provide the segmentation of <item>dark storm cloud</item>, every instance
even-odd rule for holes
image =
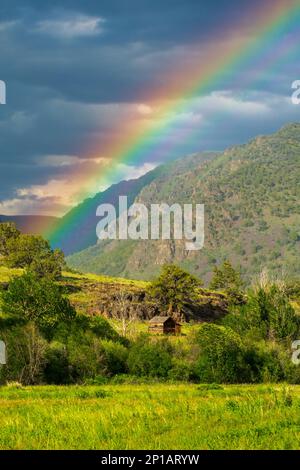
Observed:
[[[7,82],[7,106],[0,106],[0,200],[14,198],[16,189],[44,183],[59,176],[60,169],[37,164],[48,155],[67,155],[84,156],[87,145],[96,135],[104,140],[110,136],[113,128],[127,118],[131,103],[143,102],[145,91],[165,86],[166,75],[161,73],[184,58],[193,61],[196,43],[200,53],[205,44],[221,42],[226,35],[243,26],[251,35],[253,31],[253,17],[262,4],[271,5],[270,1],[206,0],[54,0],[50,1],[32,0],[0,0],[0,79]],[[256,134],[273,130],[287,120],[297,119],[297,110],[286,105],[276,114],[276,104],[265,97],[264,93],[281,95],[283,100],[290,95],[290,83],[298,78],[297,51],[277,69],[259,70],[259,80],[253,80],[246,76],[224,78],[218,85],[218,90],[244,91],[245,95],[255,89],[261,95],[253,101],[267,101],[271,111],[260,118],[246,114],[242,118],[238,110],[228,117],[226,108],[222,127],[217,126],[212,113],[200,106],[199,115],[205,118],[198,135],[194,130],[194,138],[173,147],[169,156],[157,154],[157,160],[203,149],[218,149],[246,140]]]
[[[154,87],[159,79],[159,70],[167,65],[174,57],[176,46],[205,42],[209,40],[215,41],[230,29],[245,23],[251,31],[251,20],[248,3],[220,0],[215,4],[209,1],[143,0],[86,1],[42,2],[33,0],[24,2],[20,0],[16,2],[2,2],[2,17],[7,26],[0,34],[2,73],[7,81],[17,78],[36,87],[45,86],[69,99],[99,102],[116,102],[136,100],[149,87]],[[88,17],[105,19],[98,34],[81,34],[64,40],[55,25],[76,13]],[[52,21],[54,31],[49,35],[49,29],[40,26],[46,23],[50,26]],[[251,12],[255,10],[255,2],[251,2]]]

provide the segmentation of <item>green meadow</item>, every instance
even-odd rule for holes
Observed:
[[[149,449],[180,449],[184,450],[201,449],[300,449],[300,386],[272,385],[230,385],[158,384],[133,384],[93,386],[46,386],[22,387],[10,385],[0,389],[0,449]]]

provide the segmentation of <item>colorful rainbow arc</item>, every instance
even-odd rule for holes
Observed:
[[[167,88],[145,93],[145,101],[159,110],[156,114],[154,123],[145,119],[138,129],[130,127],[130,123],[125,123],[119,131],[122,137],[116,141],[112,141],[103,146],[100,142],[94,145],[101,150],[101,155],[109,159],[112,163],[105,170],[101,169],[99,176],[99,187],[104,185],[108,186],[112,181],[118,180],[118,167],[121,162],[132,165],[144,163],[155,156],[155,152],[164,147],[166,136],[170,136],[175,129],[177,115],[189,111],[197,98],[214,89],[221,83],[225,82],[231,77],[238,77],[251,64],[257,61],[271,67],[279,58],[276,52],[278,45],[283,38],[299,23],[300,6],[298,1],[278,1],[255,12],[254,23],[255,38],[249,38],[245,27],[240,30],[237,39],[232,40],[230,32],[223,46],[217,50],[208,63],[195,63],[192,68],[183,72],[180,66],[177,72],[167,73],[173,79],[167,83]],[[67,217],[65,223],[50,231],[46,230],[44,235],[56,246],[60,245],[60,240],[68,238],[72,243],[72,230],[76,221],[78,227],[88,214],[76,212],[76,217],[82,220],[73,221],[71,217]],[[92,164],[80,177],[86,187],[95,177],[94,173],[95,169]],[[288,43],[285,49],[280,51],[281,56],[288,53],[289,48],[294,44]],[[70,174],[70,180],[79,174]],[[181,138],[189,138],[185,134]],[[100,154],[94,150],[92,154]],[[166,152],[170,150],[167,145]]]

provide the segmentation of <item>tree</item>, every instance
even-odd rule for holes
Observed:
[[[116,328],[121,336],[125,338],[129,335],[129,333],[133,334],[134,324],[136,321],[136,314],[131,308],[130,302],[128,301],[128,297],[125,292],[119,291],[114,297],[114,301],[115,309],[112,310],[111,314],[112,318],[118,322]]]
[[[34,323],[30,322],[24,326],[16,326],[0,333],[1,334],[7,346],[7,356],[8,360],[7,365],[3,371],[3,379],[6,381],[16,381],[26,385],[31,385],[39,383],[41,379],[43,367],[45,363],[45,355],[47,348],[47,342],[41,335],[37,327]]]
[[[274,284],[264,289],[261,286],[254,294],[261,320],[266,325],[267,338],[280,340],[296,338],[300,324],[299,318],[291,304],[289,299],[285,292],[278,285]]]
[[[16,228],[15,224],[10,222],[6,222],[8,223],[0,223],[0,256],[5,257],[9,254],[9,250],[8,245],[11,241],[16,240],[20,235],[20,233]]]
[[[46,276],[54,279],[58,279],[62,275],[62,270],[65,266],[65,260],[63,252],[56,248],[53,252],[51,249],[47,256],[39,255],[35,257],[30,265],[30,270],[37,274],[40,277]]]
[[[291,340],[297,338],[300,328],[300,322],[299,317],[295,311],[285,290],[285,286],[281,286],[272,282],[271,284],[260,285],[253,288],[247,292],[247,301],[241,305],[233,306],[230,313],[223,319],[223,324],[232,328],[241,335],[257,340],[263,339],[276,341]]]
[[[75,318],[76,314],[75,310],[71,305],[68,299],[62,296],[60,288],[51,280],[47,278],[40,278],[31,272],[27,272],[20,277],[16,277],[10,282],[8,290],[2,292],[1,306],[3,313],[17,318],[26,322],[30,321],[34,322],[47,337],[51,337],[56,327],[62,322],[68,322]]]
[[[295,338],[299,331],[300,322],[299,318],[291,304],[287,296],[283,293],[275,286],[270,293],[271,299],[271,303],[273,307],[271,311],[270,318],[270,330],[274,332],[275,337],[280,340],[281,339],[288,339]]]
[[[238,382],[242,379],[244,374],[248,375],[248,371],[243,359],[243,348],[242,341],[239,335],[229,328],[213,324],[203,324],[196,333],[196,344],[199,348],[199,356],[195,366],[195,371],[201,382],[233,383]]]
[[[50,276],[57,279],[61,274],[61,271],[65,263],[63,253],[59,250],[51,250],[49,242],[40,236],[31,235],[25,234],[15,238],[10,238],[7,243],[7,248],[8,252],[6,258],[6,264],[11,267],[18,268],[28,268],[41,277],[44,276]]]
[[[210,289],[221,289],[225,291],[230,300],[234,303],[241,303],[243,300],[243,289],[244,285],[239,272],[233,268],[233,267],[227,259],[220,267],[214,266],[214,272],[213,277],[210,284]]]
[[[198,288],[202,285],[202,281],[175,265],[165,265],[162,269],[160,276],[154,281],[152,283],[149,290],[150,295],[157,300],[160,304],[168,309],[171,313],[173,312],[181,314],[185,306],[191,304],[196,300],[198,292]]]

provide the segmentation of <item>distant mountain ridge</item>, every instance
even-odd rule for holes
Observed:
[[[0,223],[7,222],[12,222],[16,224],[17,229],[24,233],[32,234],[36,235],[43,234],[46,230],[51,229],[56,225],[59,219],[56,217],[51,216],[35,215],[18,215],[14,216],[0,215]]]
[[[97,194],[93,197],[85,200],[66,214],[65,216],[58,220],[55,226],[55,230],[51,230],[49,238],[52,246],[57,247],[62,249],[66,255],[78,252],[97,243],[96,228],[99,218],[96,217],[96,210],[100,204],[111,204],[118,210],[119,196],[128,196],[128,205],[132,204],[143,188],[158,178],[164,175],[171,175],[181,171],[182,167],[187,167],[191,168],[200,161],[211,159],[216,154],[209,152],[203,152],[205,153],[192,155],[180,160],[180,161],[158,166],[153,170],[138,178],[120,182],[111,186],[106,190]]]
[[[85,200],[80,204],[72,209],[58,221],[49,237],[52,246],[62,249],[66,255],[82,250],[97,243],[96,226],[99,220],[96,216],[97,207],[101,204],[111,204],[118,208],[118,201],[119,195],[127,195],[129,203],[131,204],[144,186],[151,182],[158,174],[158,169],[154,170],[139,178],[121,182],[111,186],[106,190],[97,194],[93,197]]]
[[[157,175],[142,187],[134,199],[147,205],[154,203],[205,203],[205,248],[195,252],[186,252],[183,241],[125,241],[111,240],[99,243],[69,257],[68,262],[71,266],[80,270],[111,275],[144,279],[149,279],[159,271],[163,263],[175,262],[207,280],[215,264],[227,258],[240,267],[245,277],[252,276],[266,267],[274,273],[283,272],[293,275],[300,273],[300,143],[300,123],[293,123],[268,136],[260,136],[243,145],[233,147],[222,153],[198,161],[196,156],[174,162],[169,170],[157,169]]]

